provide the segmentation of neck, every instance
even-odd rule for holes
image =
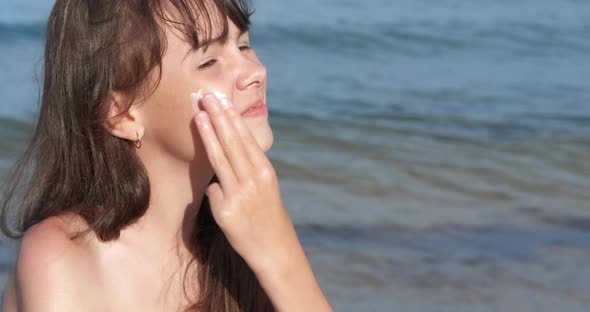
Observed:
[[[214,174],[213,170],[208,166],[196,161],[189,164],[176,159],[167,158],[160,155],[151,154],[152,156],[140,155],[147,171],[150,182],[150,201],[146,213],[128,230],[127,237],[142,248],[152,249],[156,252],[166,252],[178,247],[181,254],[190,253],[189,237],[194,228],[195,220],[204,197],[205,190]],[[146,150],[145,154],[150,154]]]

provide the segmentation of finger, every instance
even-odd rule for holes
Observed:
[[[224,191],[231,191],[237,184],[236,176],[225,155],[212,126],[208,114],[205,112],[199,112],[195,118],[199,134],[204,145],[208,159],[214,170]]]
[[[248,157],[243,142],[232,121],[227,114],[227,110],[222,107],[220,101],[212,94],[208,94],[202,99],[203,105],[209,114],[211,122],[227,158],[229,163],[237,177],[238,181],[244,181],[252,175],[253,166]]]

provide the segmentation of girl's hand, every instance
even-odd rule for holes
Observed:
[[[213,183],[206,190],[213,216],[232,246],[242,257],[254,272],[277,311],[333,311],[317,282],[281,198],[277,176],[271,162],[260,148],[249,129],[227,99],[218,100],[214,95],[208,94],[201,102],[206,110],[198,113],[195,119],[210,162],[220,183]],[[193,105],[198,108],[198,97]]]
[[[289,216],[283,205],[276,173],[270,161],[258,145],[251,132],[230,102],[226,98],[218,99],[212,94],[208,94],[200,102],[205,110],[198,113],[195,119],[210,162],[220,183],[213,183],[206,190],[213,216],[232,246],[244,259],[254,271],[265,270],[266,266],[278,265],[291,254],[296,253],[302,249]],[[193,106],[199,107],[196,97]]]

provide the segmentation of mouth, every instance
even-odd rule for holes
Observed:
[[[262,99],[256,101],[251,104],[244,110],[240,113],[241,116],[248,117],[253,116],[257,116],[261,114],[265,114],[267,110],[266,105]]]

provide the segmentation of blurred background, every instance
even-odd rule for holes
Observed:
[[[590,0],[363,0],[256,0],[251,38],[259,56],[268,69],[270,122],[276,138],[269,155],[279,175],[283,197],[322,288],[337,311],[590,311]],[[0,9],[0,174],[2,182],[22,150],[35,121],[39,95],[45,23],[53,2],[40,0],[1,0]],[[0,244],[0,267],[4,273],[14,265],[15,244]]]

